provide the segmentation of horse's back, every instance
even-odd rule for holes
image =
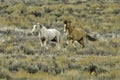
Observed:
[[[58,35],[60,35],[60,32],[56,29],[49,29],[49,31]]]
[[[75,40],[76,38],[76,40],[86,36],[86,34],[84,30],[80,28],[76,28],[76,30],[75,28],[71,34],[71,37],[72,35]]]
[[[60,32],[58,30],[54,29],[48,29],[48,34],[50,39],[54,39],[55,37],[58,38],[60,37]]]
[[[86,33],[83,29],[79,28],[80,29],[77,29],[80,34],[81,32],[81,35],[86,35]]]

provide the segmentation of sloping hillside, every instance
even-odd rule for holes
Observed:
[[[0,0],[0,80],[56,80],[119,80],[120,78],[120,22],[120,0]],[[50,42],[48,50],[40,47],[40,43],[37,36],[31,35],[31,30],[34,22],[39,22],[45,25],[49,28],[55,28],[63,32],[63,21],[66,19],[70,19],[75,27],[80,27],[84,29],[88,33],[98,39],[94,42],[87,41],[87,47],[84,49],[78,49],[82,47],[78,44],[76,49],[72,45],[66,46],[64,38],[63,38],[60,51],[56,49],[55,43]]]
[[[7,0],[2,0],[0,3],[0,24],[9,26],[14,25],[17,27],[24,28],[31,28],[34,22],[39,22],[48,26],[51,27],[63,28],[63,21],[67,18],[72,20],[74,25],[75,24],[77,27],[81,27],[89,31],[105,32],[114,31],[118,29],[120,29],[120,7],[120,1],[118,0],[112,0],[114,1],[109,0],[105,1],[95,0],[73,0],[75,1],[67,0],[33,0],[11,0],[13,1]]]

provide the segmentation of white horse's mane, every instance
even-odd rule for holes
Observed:
[[[48,29],[43,25],[41,23],[39,26],[41,25],[43,27],[40,29],[40,33],[42,37],[43,36],[47,34],[48,33]]]

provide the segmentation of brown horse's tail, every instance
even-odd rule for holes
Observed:
[[[93,37],[88,34],[85,36],[91,41],[96,41],[97,39]]]

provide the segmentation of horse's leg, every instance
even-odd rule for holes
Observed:
[[[74,47],[76,49],[77,48],[75,44],[75,40],[74,39],[70,39],[69,42],[70,47]]]
[[[66,42],[68,46],[70,43],[70,46],[73,42],[73,40],[68,37]]]
[[[67,36],[66,40],[65,44],[66,43],[67,46],[69,44],[69,40]]]
[[[88,44],[87,39],[85,36],[84,39],[83,39],[85,47],[89,46],[88,45],[87,42]]]
[[[43,43],[44,42],[40,41],[41,47],[43,47]]]
[[[72,46],[71,45],[73,42],[73,40],[69,39],[66,41],[66,45],[68,46]]]
[[[47,38],[44,42],[44,44],[43,44],[46,49],[48,49],[47,45],[46,47],[47,42]]]
[[[78,41],[82,46],[82,48],[85,48],[84,38],[83,38]]]
[[[70,40],[67,40],[66,42],[67,46],[70,42]]]
[[[76,48],[75,41],[76,40],[72,40],[72,44],[74,48]]]
[[[83,42],[82,40],[83,44],[83,48],[87,47],[86,46],[86,37],[83,37]]]
[[[60,48],[60,43],[61,41],[60,36],[57,36],[57,45],[58,51]]]
[[[43,42],[39,36],[39,39],[41,47],[43,47]]]

